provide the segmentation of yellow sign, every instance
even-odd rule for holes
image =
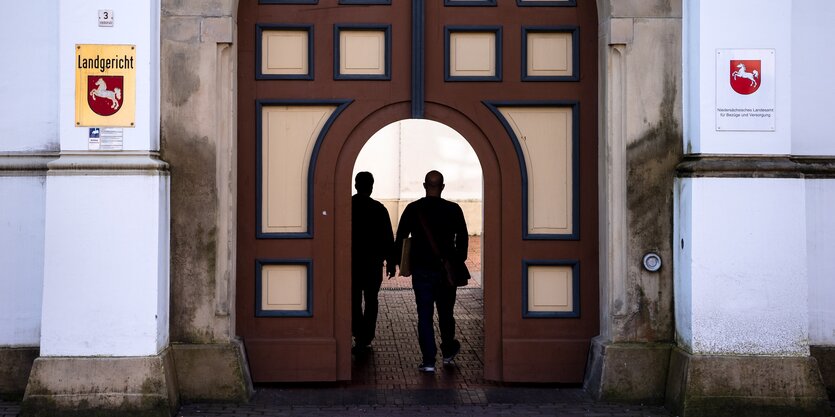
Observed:
[[[76,126],[109,127],[135,127],[136,99],[136,53],[134,45],[76,45],[76,87],[75,94]]]

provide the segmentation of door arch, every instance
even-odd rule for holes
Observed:
[[[427,119],[442,123],[458,132],[466,139],[475,152],[481,165],[484,184],[483,197],[482,274],[484,295],[484,317],[500,317],[501,295],[499,283],[499,272],[501,268],[501,228],[500,217],[501,187],[488,187],[487,184],[498,184],[502,182],[498,156],[487,137],[473,121],[455,109],[435,103],[426,102]],[[337,225],[334,243],[334,253],[337,270],[350,271],[350,251],[339,250],[351,246],[350,218],[351,196],[341,191],[352,188],[352,170],[358,155],[372,135],[388,124],[408,118],[410,114],[410,103],[404,102],[385,107],[371,114],[355,127],[340,150],[334,178],[334,196],[337,213],[345,213],[335,219]],[[496,320],[486,320],[484,328],[485,346],[484,350],[485,364],[484,374],[487,379],[500,380],[501,327]],[[347,310],[341,310],[345,313],[343,321],[338,327],[344,331],[340,338],[347,338],[347,348],[350,349],[350,316]],[[343,288],[339,291],[349,298],[339,297],[350,302],[350,276],[340,279]],[[348,352],[346,365],[350,368],[350,352]],[[341,308],[351,308],[347,305]]]
[[[394,121],[419,116],[448,125],[463,135],[479,157],[484,177],[484,259],[485,379],[536,382],[582,382],[590,339],[598,334],[597,230],[596,11],[588,2],[531,2],[545,7],[526,7],[525,1],[481,7],[448,7],[438,1],[423,5],[423,1],[357,6],[322,0],[320,4],[292,6],[278,2],[241,6],[239,22],[239,88],[237,329],[245,344],[254,381],[350,380],[350,371],[350,259],[350,197],[338,191],[351,188],[353,164],[363,145],[377,130]],[[281,125],[281,131],[304,130],[310,163],[293,172],[304,184],[274,200],[279,214],[299,212],[301,233],[266,233],[261,229],[264,153],[259,151],[270,139],[268,123],[305,119],[304,126]],[[534,37],[549,46],[570,45],[568,76],[525,65]],[[378,67],[358,76],[350,65],[344,65],[346,34],[356,35],[357,45],[380,44]],[[278,74],[265,70],[265,33],[277,36],[274,44],[308,50],[308,56],[276,66]],[[541,233],[528,227],[532,218],[553,217],[551,207],[562,207],[570,213],[563,225],[569,232]],[[467,56],[452,51],[459,43],[462,49],[486,47],[496,57],[492,68],[481,68],[479,62],[454,67]],[[555,129],[544,122],[563,116],[568,130],[559,147],[541,142]],[[295,307],[266,311],[263,306],[269,296],[281,299],[290,293]],[[558,152],[565,176],[550,174],[551,160],[536,158]],[[304,117],[265,114],[265,106],[282,111],[304,110]],[[564,194],[554,194],[548,183],[563,184]],[[271,293],[274,282],[290,284]],[[412,30],[423,24],[424,34]]]

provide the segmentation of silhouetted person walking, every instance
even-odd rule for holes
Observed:
[[[387,259],[391,269],[394,265],[390,257],[392,252],[393,236],[391,221],[387,209],[380,203],[370,197],[373,189],[374,178],[370,172],[359,172],[355,178],[355,188],[357,192],[352,198],[352,332],[355,340],[354,353],[363,353],[375,337],[376,325],[379,306],[378,295],[381,286],[383,273],[383,261]],[[363,311],[363,298],[366,306]]]
[[[412,273],[412,284],[415,296],[418,315],[418,339],[423,358],[418,370],[425,372],[434,372],[437,349],[435,342],[433,316],[437,305],[443,363],[450,365],[460,350],[460,342],[455,339],[455,321],[453,314],[457,288],[448,282],[442,259],[454,259],[462,262],[466,260],[468,249],[468,233],[463,213],[459,205],[441,198],[444,187],[443,175],[437,171],[431,171],[426,174],[424,185],[426,196],[408,205],[404,211],[398,226],[395,248],[395,263],[399,265],[403,240],[411,234],[410,264]],[[433,239],[435,248],[429,239]]]

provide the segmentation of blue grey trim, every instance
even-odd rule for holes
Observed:
[[[544,7],[548,6],[553,7],[572,7],[576,6],[576,0],[558,1],[533,1],[517,0],[517,6],[524,7]]]
[[[313,264],[312,259],[256,259],[255,284],[255,317],[313,317]],[[303,265],[307,267],[307,310],[283,310],[279,311],[273,310],[261,310],[262,290],[262,268],[266,265]]]
[[[444,0],[444,6],[496,6],[498,1],[494,0]]]
[[[256,24],[256,48],[255,52],[256,58],[255,77],[259,80],[272,79],[295,80],[314,80],[314,29],[313,25],[268,24]],[[265,30],[306,30],[308,33],[308,74],[302,74],[282,75],[274,74],[264,74],[261,72],[262,64],[262,32]]]
[[[580,59],[579,54],[580,50],[579,43],[579,27],[575,26],[522,26],[522,44],[521,81],[579,81],[580,67],[579,69]],[[571,33],[572,37],[572,76],[531,76],[527,74],[527,68],[528,52],[527,43],[528,33]]]
[[[339,4],[344,5],[390,5],[392,0],[339,0]]]
[[[256,100],[256,162],[255,166],[256,188],[256,239],[265,239],[287,238],[292,239],[308,239],[313,237],[313,182],[318,154],[321,144],[334,121],[339,115],[353,100],[347,99],[317,100]],[[312,151],[308,169],[307,190],[307,201],[308,205],[307,220],[307,232],[297,233],[262,233],[262,188],[263,184],[262,173],[262,152],[263,130],[262,110],[264,106],[301,106],[338,105],[323,126]]]
[[[543,260],[522,260],[522,318],[580,318],[580,269],[579,260],[573,259]],[[572,266],[572,285],[573,309],[569,312],[533,312],[528,310],[528,270],[530,266]]]
[[[415,119],[423,119],[425,106],[425,81],[424,64],[425,58],[424,45],[425,23],[425,9],[424,0],[412,0],[412,78],[411,117]]]
[[[504,127],[515,148],[520,166],[522,182],[522,232],[524,240],[579,240],[580,234],[580,218],[579,193],[580,189],[579,160],[580,130],[580,110],[578,101],[568,100],[561,100],[557,101],[483,101],[484,105],[497,117]],[[572,187],[572,234],[532,234],[528,232],[528,187],[527,166],[520,143],[509,123],[497,107],[572,107],[572,174],[573,178]]]
[[[445,26],[444,30],[445,34],[444,39],[444,79],[446,82],[469,81],[494,81],[492,82],[502,81],[502,26]],[[496,74],[493,76],[450,76],[450,34],[453,32],[494,32],[496,40]]]
[[[318,4],[318,0],[259,0],[259,4]]]
[[[391,24],[334,24],[334,55],[334,80],[391,80],[391,53],[392,49],[391,34]],[[384,74],[378,75],[347,75],[340,74],[340,31],[344,29],[349,30],[378,31],[383,31],[385,39],[385,67]]]

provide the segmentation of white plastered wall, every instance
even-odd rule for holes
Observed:
[[[804,181],[800,179],[689,178],[679,180],[677,223],[677,261],[681,262],[676,279],[676,325],[678,337],[687,349],[697,354],[764,355],[808,355],[806,238],[805,193]]]
[[[60,37],[58,43],[58,56],[61,64],[59,73],[60,143],[62,151],[86,151],[88,147],[88,129],[84,127],[75,128],[75,44],[123,44],[136,45],[136,128],[124,128],[123,150],[159,150],[159,0],[115,3],[107,0],[86,1],[76,0],[60,0]],[[114,27],[98,27],[98,10],[113,10]]]
[[[53,151],[58,149],[58,120],[59,104],[56,99],[58,90],[58,0],[40,0],[31,2],[9,2],[3,5],[5,18],[0,26],[0,54],[3,58],[3,64],[0,70],[0,152],[14,152]]]
[[[807,238],[809,285],[809,337],[811,345],[835,345],[835,290],[835,231],[835,216],[833,216],[833,207],[835,207],[835,180],[829,179],[815,179],[806,181]]]
[[[168,345],[169,285],[169,179],[151,153],[159,148],[159,1],[114,3],[106,1],[60,0],[58,53],[60,122],[59,129],[61,157],[51,164],[46,187],[46,216],[41,339],[41,356],[145,356],[157,354]],[[124,151],[108,153],[87,152],[88,127],[74,127],[75,44],[136,44],[136,127],[124,129]],[[113,9],[114,28],[98,27],[99,9]]]
[[[835,35],[835,2],[823,0],[792,1],[792,26],[791,30],[792,50],[792,81],[791,96],[793,109],[792,116],[792,153],[796,155],[822,155],[835,156],[835,134],[833,134],[832,113],[835,108],[835,76],[828,74],[828,68],[835,68],[835,54],[831,53],[832,49],[831,43]]]
[[[21,169],[0,174],[0,347],[38,346],[40,337],[41,315],[41,297],[43,280],[45,169],[32,167],[47,162],[39,156],[50,157],[58,148],[58,103],[55,99],[58,89],[58,0],[44,0],[35,2],[12,2],[3,6],[7,17],[0,26],[0,56],[4,57],[0,73],[0,165],[14,166],[29,165],[33,169]]]
[[[824,274],[829,267],[814,259],[821,241],[813,234],[812,227],[827,227],[818,215],[824,206],[811,200],[826,198],[824,188],[810,185],[811,181],[797,178],[697,178],[679,178],[676,189],[675,230],[676,266],[675,272],[676,322],[677,339],[682,347],[696,354],[798,356],[808,355],[810,309],[809,289],[815,286],[815,274]],[[800,65],[795,58],[797,43],[792,41],[793,31],[807,19],[794,13],[796,8],[789,0],[754,1],[686,0],[684,25],[685,123],[684,146],[687,154],[707,154],[785,156],[798,149],[798,119],[793,94],[794,72]],[[775,49],[776,129],[772,131],[724,132],[716,130],[715,113],[717,83],[728,82],[716,70],[716,49]],[[810,1],[812,9],[824,1]]]
[[[0,175],[0,346],[38,346],[40,337],[41,313],[41,297],[43,281],[44,226],[44,178],[40,176],[7,177]]]
[[[792,73],[791,24],[792,4],[791,0],[736,0],[732,1],[714,0],[685,0],[684,39],[684,74],[686,78],[684,97],[684,148],[686,153],[723,154],[789,154],[791,150],[792,118],[791,91]],[[716,50],[725,49],[775,49],[776,117],[776,130],[772,132],[719,132],[715,129],[716,82],[729,82],[725,79],[717,80],[716,67]]]
[[[72,176],[50,177],[47,206],[47,233],[43,303],[43,334],[41,342],[41,356],[147,356],[156,354],[167,345],[168,332],[167,227],[163,221],[167,216],[167,179],[151,175],[139,176]]]
[[[793,52],[792,87],[793,113],[792,136],[792,153],[796,155],[821,156],[835,157],[835,137],[832,126],[832,111],[835,106],[835,77],[825,75],[822,69],[835,67],[835,55],[821,52],[830,50],[831,39],[835,38],[835,2],[825,1],[795,1],[792,5],[792,44]],[[835,179],[811,179],[806,181],[806,200],[809,285],[809,336],[811,345],[835,345],[835,307],[832,302],[835,295],[835,218],[832,214],[835,206]]]

